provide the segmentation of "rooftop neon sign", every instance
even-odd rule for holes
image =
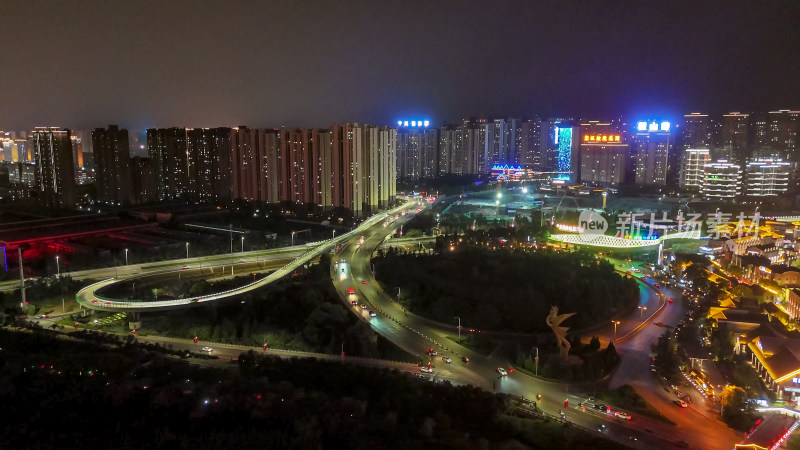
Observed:
[[[407,120],[404,121],[400,119],[397,123],[398,127],[426,128],[430,126],[430,120],[413,120],[409,121]]]

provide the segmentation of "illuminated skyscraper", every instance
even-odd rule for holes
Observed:
[[[536,119],[523,121],[521,122],[517,135],[519,143],[519,163],[525,167],[537,170],[545,170],[544,158],[541,151],[541,139],[542,121],[536,117]]]
[[[57,127],[37,127],[32,134],[32,150],[34,162],[34,195],[45,204],[49,206],[71,208],[74,204],[73,192],[74,176],[74,169],[72,155],[72,146],[69,129],[61,129]]]
[[[761,197],[776,196],[784,193],[788,190],[790,173],[790,163],[779,160],[763,160],[757,159],[747,163],[745,170],[745,183],[744,195],[751,197]]]
[[[731,163],[725,160],[718,160],[704,166],[702,195],[711,200],[716,200],[731,201],[742,193],[742,169],[739,164]]]
[[[649,185],[665,186],[667,181],[669,149],[671,144],[671,123],[666,121],[644,121],[636,123],[636,128],[631,138],[632,142],[632,151],[636,158],[635,175],[635,184],[640,186]]]
[[[618,186],[625,182],[626,163],[628,158],[629,147],[623,136],[617,128],[610,123],[602,123],[598,121],[581,122],[580,129],[581,136],[579,149],[580,161],[579,179],[574,181],[602,186]],[[566,140],[566,136],[562,134],[561,138]],[[570,168],[566,164],[563,168]]]
[[[109,125],[108,129],[98,128],[91,134],[93,145],[95,176],[95,183],[97,195],[97,199],[100,203],[114,205],[127,205],[132,201],[131,174],[128,135],[128,130],[120,129],[115,125]]]
[[[682,169],[680,173],[680,187],[684,188],[700,190],[703,186],[704,176],[704,166],[710,163],[710,150],[706,148],[700,149],[688,149],[684,150],[683,163]]]

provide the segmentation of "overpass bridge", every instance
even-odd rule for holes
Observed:
[[[549,237],[553,240],[576,245],[583,245],[608,248],[618,248],[622,249],[639,248],[658,245],[665,240],[674,239],[701,239],[700,229],[696,230],[678,232],[662,236],[652,239],[634,239],[598,234],[584,234],[572,233],[554,234]]]
[[[374,215],[349,232],[328,240],[322,241],[287,264],[259,280],[230,290],[199,296],[181,299],[145,301],[139,300],[124,300],[102,297],[97,294],[98,290],[116,283],[124,283],[136,279],[140,275],[118,278],[110,278],[85,287],[76,294],[76,300],[82,307],[95,310],[115,312],[146,312],[178,309],[216,301],[253,291],[261,288],[280,279],[332,249],[337,244],[348,240],[362,233],[369,228],[378,224],[396,214],[416,205],[416,201],[408,200],[404,204],[392,210]],[[163,273],[180,272],[177,270],[171,270]]]

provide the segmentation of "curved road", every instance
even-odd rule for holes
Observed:
[[[587,402],[586,397],[570,391],[568,384],[545,381],[516,371],[505,378],[498,375],[497,367],[509,368],[509,362],[501,357],[481,355],[448,339],[458,333],[455,325],[442,324],[408,313],[379,287],[371,272],[370,261],[373,250],[412,216],[400,218],[387,227],[374,227],[364,234],[364,243],[352,239],[342,247],[333,259],[332,276],[336,290],[353,312],[369,322],[374,330],[412,354],[417,355],[427,363],[426,349],[435,348],[440,354],[431,360],[434,372],[454,381],[476,385],[488,390],[508,393],[531,399],[538,393],[544,394],[540,405],[546,412],[555,413],[557,409],[563,409],[563,401],[569,398],[571,407],[566,413],[567,420],[594,430],[604,423],[608,437],[637,448],[681,448],[684,441],[692,448],[715,449],[730,449],[737,436],[715,420],[675,420],[677,427],[658,420],[637,415],[630,421],[621,420],[592,409],[581,410],[574,407],[580,402]],[[623,361],[612,380],[616,385],[628,383],[650,390],[654,389],[653,383],[637,385],[640,377],[654,378],[649,369],[649,345],[661,328],[652,325],[652,320],[657,317],[665,323],[677,322],[682,314],[677,304],[665,304],[661,310],[649,309],[651,315],[649,323],[626,332],[626,341],[618,347]],[[363,303],[378,315],[370,319],[359,306],[350,306],[352,300]],[[654,305],[662,304],[654,292],[649,291],[642,301]],[[452,364],[442,361],[442,355],[451,356]],[[461,361],[462,356],[469,357],[469,364]],[[355,290],[354,296],[348,294],[349,287]],[[683,410],[675,414],[686,414]]]
[[[365,232],[375,225],[379,225],[390,217],[412,207],[416,204],[412,201],[408,201],[402,205],[388,212],[380,213],[370,217],[353,230],[336,238],[324,241],[277,270],[263,278],[252,283],[226,291],[214,293],[202,296],[180,299],[146,301],[124,300],[105,298],[97,294],[98,290],[117,283],[129,283],[139,275],[123,278],[111,278],[88,286],[80,290],[76,295],[77,302],[82,306],[90,309],[119,312],[139,312],[178,309],[204,303],[222,300],[258,289],[275,281],[287,275],[323,254],[328,252],[337,244],[357,236]],[[181,273],[180,269],[174,273]]]

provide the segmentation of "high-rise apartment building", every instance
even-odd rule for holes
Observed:
[[[439,158],[439,130],[435,128],[399,127],[397,135],[397,168],[399,177],[408,177],[414,179],[436,177],[439,172],[438,166]]]
[[[100,203],[112,205],[128,205],[132,200],[131,177],[131,163],[129,151],[128,131],[120,128],[116,125],[109,125],[107,129],[99,128],[92,132],[92,138],[94,158],[95,180],[97,199]],[[81,154],[82,150],[74,153]],[[81,156],[80,161],[84,160]]]
[[[671,123],[666,121],[639,121],[631,138],[632,153],[635,154],[635,184],[640,186],[649,185],[665,186],[667,182],[669,149],[671,144]]]
[[[520,160],[519,153],[519,144],[518,135],[520,120],[515,118],[507,119],[496,119],[485,124],[485,152],[486,158],[483,169],[485,172],[489,172],[493,164],[519,164]]]
[[[458,125],[446,125],[440,129],[439,146],[439,172],[443,174],[450,174],[465,175],[486,173],[486,166],[488,159],[486,153],[486,121],[482,119],[465,119]]]
[[[231,194],[233,199],[270,203],[277,203],[281,201],[280,154],[280,144],[281,134],[279,130],[263,129],[254,129],[243,126],[231,128],[230,142],[231,148]]]
[[[541,149],[542,120],[536,118],[532,120],[527,120],[520,122],[518,134],[517,132],[519,155],[519,164],[532,169],[540,171],[547,170],[545,166],[545,159],[542,154]]]
[[[750,157],[750,138],[749,134],[750,124],[750,115],[737,112],[733,112],[723,115],[721,146],[725,157],[730,160],[741,164],[747,161]]]
[[[745,170],[745,174],[744,195],[751,197],[761,197],[776,196],[784,193],[788,190],[791,167],[789,163],[779,160],[765,160],[757,159],[747,163]]]
[[[711,149],[714,144],[714,125],[707,114],[695,113],[684,115],[683,142],[683,149],[692,148],[696,149],[705,148]]]
[[[617,128],[610,123],[602,123],[598,121],[581,122],[580,131],[581,135],[579,148],[580,160],[579,180],[582,183],[603,186],[617,186],[625,182],[626,162],[628,158],[629,146],[624,140],[622,135]],[[566,139],[566,136],[562,134],[561,139]]]
[[[157,189],[156,174],[153,162],[150,158],[136,156],[131,158],[131,179],[132,203],[137,204],[155,203],[158,199],[157,194]]]
[[[63,129],[56,127],[38,127],[32,133],[32,149],[34,164],[34,195],[45,204],[50,206],[70,208],[74,205],[73,191],[74,177],[74,169],[72,157],[72,146],[69,129]]]
[[[708,148],[694,149],[690,148],[683,151],[684,155],[682,159],[683,163],[680,175],[680,187],[683,188],[701,190],[704,182],[704,167],[711,162],[710,151]]]
[[[742,192],[742,169],[739,164],[731,163],[725,160],[718,160],[704,166],[702,195],[711,200],[732,200]]]
[[[225,202],[231,200],[231,128],[199,128],[186,130],[187,188],[184,199],[196,202]]]
[[[147,146],[149,156],[153,163],[157,185],[157,196],[159,201],[165,201],[185,199],[190,195],[189,176],[189,159],[188,155],[185,128],[169,128],[165,129],[147,129]]]

